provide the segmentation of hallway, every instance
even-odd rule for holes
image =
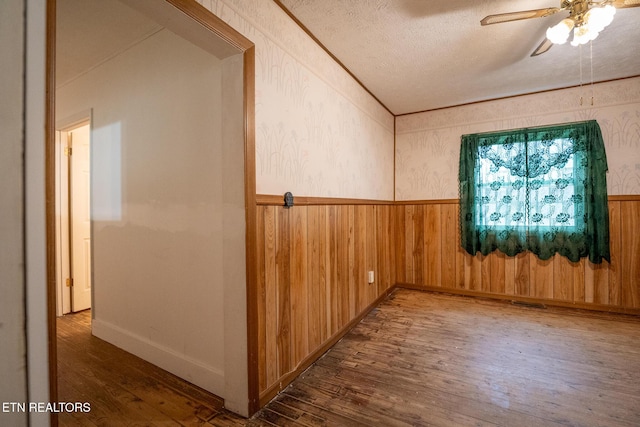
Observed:
[[[96,337],[91,335],[91,311],[87,310],[74,314],[66,315],[57,319],[59,400],[67,402],[89,402],[92,410],[87,413],[62,413],[59,417],[60,426],[126,425],[177,426],[203,425],[214,426],[242,426],[246,420],[223,409],[222,399]]]

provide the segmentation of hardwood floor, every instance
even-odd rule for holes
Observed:
[[[199,425],[408,426],[491,426],[640,426],[640,318],[566,309],[542,309],[491,301],[399,289],[385,301],[251,420],[244,420],[222,409],[220,399],[90,335],[88,313],[59,318],[59,376],[61,401],[91,401],[92,413],[60,416],[61,425]]]
[[[92,409],[88,412],[60,413],[59,424],[65,426],[188,426],[194,425],[215,426],[244,426],[246,420],[223,409],[222,399],[155,366],[98,338],[91,335],[90,310],[57,318],[58,373],[59,400],[66,402],[88,402]]]
[[[640,319],[628,316],[602,314],[566,309],[542,309],[512,305],[508,303],[401,290],[395,292],[265,408],[260,418],[279,425],[400,426],[413,425],[460,426],[640,426]]]

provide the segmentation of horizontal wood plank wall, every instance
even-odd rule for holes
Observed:
[[[497,251],[486,256],[479,255],[471,256],[461,249],[458,223],[459,207],[456,201],[423,202],[415,204],[402,203],[396,205],[396,282],[400,285],[432,290],[455,291],[459,293],[504,297],[597,309],[640,313],[640,200],[634,196],[619,196],[609,199],[611,263],[593,264],[588,261],[572,262],[558,255],[544,262],[529,252],[511,258]]]
[[[256,205],[257,219],[258,315],[258,345],[260,402],[265,403],[307,366],[339,336],[372,307],[396,282],[395,259],[395,206],[388,204],[355,204],[297,205],[289,209],[264,203]],[[367,271],[374,271],[376,281],[369,285],[367,278]]]

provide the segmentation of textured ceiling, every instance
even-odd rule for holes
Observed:
[[[593,81],[602,81],[640,75],[640,7],[618,10],[612,24],[603,31],[591,46],[573,47],[569,43],[554,46],[544,55],[529,57],[544,37],[546,29],[568,16],[568,12],[561,12],[549,17],[510,22],[481,27],[480,21],[485,15],[560,6],[558,0],[275,0],[301,23],[376,97],[393,113],[397,115],[498,98],[590,83],[593,68]]]

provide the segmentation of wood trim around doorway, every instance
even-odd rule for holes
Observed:
[[[257,217],[255,208],[256,204],[255,131],[255,47],[252,46],[244,51],[244,116],[245,124],[245,205],[246,227],[246,274],[247,286],[246,299],[248,339],[247,343],[248,361],[248,380],[249,414],[252,415],[260,409],[259,393],[258,326],[258,282],[257,249]]]

